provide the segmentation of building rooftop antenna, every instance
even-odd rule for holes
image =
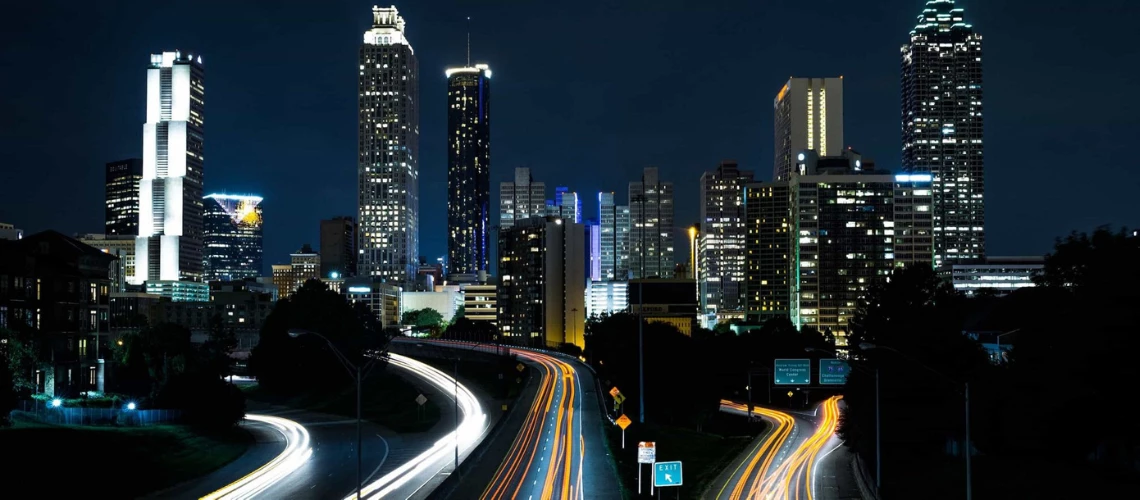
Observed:
[[[470,51],[470,21],[471,19],[469,15],[467,18],[467,66],[469,67],[471,66]]]

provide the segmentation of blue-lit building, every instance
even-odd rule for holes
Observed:
[[[260,277],[263,272],[263,249],[261,197],[240,195],[211,194],[204,197],[204,218],[205,240],[203,261],[206,281],[233,281]]]
[[[471,274],[487,270],[489,265],[490,159],[490,84],[491,70],[486,64],[446,69],[448,92],[448,202],[448,269],[450,273]]]

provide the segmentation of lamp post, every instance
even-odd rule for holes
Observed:
[[[356,413],[357,455],[357,476],[356,499],[361,500],[362,484],[362,411],[361,398],[362,390],[361,386],[363,378],[367,376],[378,358],[372,358],[362,365],[354,363],[345,356],[328,338],[316,332],[302,329],[289,329],[288,334],[292,339],[308,334],[319,337],[326,342],[334,354],[346,369],[354,380],[356,385]]]
[[[966,500],[972,500],[972,494],[971,439],[970,428],[970,395],[968,382],[959,382],[951,377],[929,366],[910,355],[889,346],[883,346],[865,342],[859,344],[860,349],[865,350],[881,349],[893,352],[903,358],[950,382],[954,385],[962,384],[963,388],[965,419],[965,441],[964,448],[966,476]]]
[[[881,405],[880,394],[879,369],[876,367],[873,371],[875,379],[875,447],[876,475],[875,479],[876,485],[876,489],[881,490]],[[832,355],[837,355],[836,351],[826,349],[807,347],[804,351],[811,352],[817,352]],[[852,367],[865,372],[871,371],[866,368],[856,365]]]

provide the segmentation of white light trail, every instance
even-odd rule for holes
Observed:
[[[458,433],[459,454],[465,454],[471,450],[485,430],[486,417],[477,399],[467,388],[439,370],[416,360],[397,354],[390,354],[390,363],[410,371],[436,386],[440,391],[451,395],[457,399],[463,418],[457,431],[452,431],[434,444],[431,448],[377,480],[365,486],[361,493],[367,500],[378,499],[391,493],[409,482],[434,465],[440,467],[446,466],[456,443],[456,432]],[[344,500],[354,500],[358,497],[353,493]]]
[[[252,498],[297,469],[308,460],[312,453],[309,434],[305,427],[294,421],[278,417],[264,415],[248,414],[245,419],[264,423],[271,426],[285,437],[286,443],[284,451],[267,463],[244,477],[214,492],[200,498],[200,500],[242,500]]]

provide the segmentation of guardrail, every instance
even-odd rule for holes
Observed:
[[[63,425],[108,425],[131,426],[148,426],[168,423],[178,420],[181,416],[180,410],[160,409],[94,408],[88,407],[53,407],[41,401],[22,401],[18,408],[12,412],[12,415],[44,423]]]

